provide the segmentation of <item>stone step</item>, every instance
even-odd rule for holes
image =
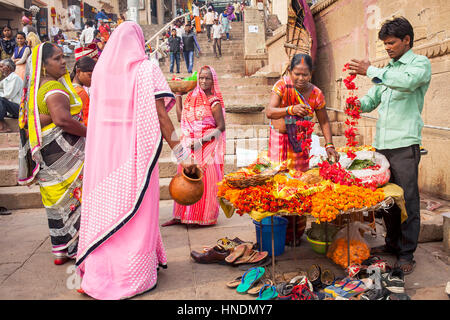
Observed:
[[[271,90],[273,85],[279,78],[254,77],[248,77],[240,76],[225,74],[218,73],[218,79],[220,87],[232,87],[238,89],[242,89],[236,87],[249,88],[258,88],[262,87],[267,88],[267,86]],[[185,72],[184,68],[181,68],[181,74],[174,74],[181,78],[188,77],[191,75]],[[164,72],[166,79],[172,79],[173,74],[166,72]]]
[[[193,65],[193,71],[198,71],[202,67],[206,65],[211,65],[214,69],[217,74],[233,74],[237,76],[241,75],[244,69],[244,65],[237,64],[235,65],[226,64],[220,65],[213,65],[205,63],[198,62]],[[177,68],[176,63],[174,63],[173,70],[174,73],[170,73],[170,62],[166,65],[160,66],[161,69],[164,73],[177,76],[176,72]],[[187,70],[186,64],[183,59],[180,63],[180,72],[186,72]]]
[[[4,187],[0,188],[0,202],[1,206],[5,207],[11,210],[19,209],[38,208],[43,208],[42,199],[38,185],[34,185],[30,187],[22,186]]]
[[[13,132],[11,133],[0,133],[0,148],[16,147],[20,145],[20,136],[18,132]]]
[[[0,148],[0,165],[10,165],[17,164],[19,151],[18,147],[8,147],[6,148]]]
[[[0,165],[0,187],[14,186],[18,185],[17,181],[18,173],[18,164],[11,164],[7,165]]]

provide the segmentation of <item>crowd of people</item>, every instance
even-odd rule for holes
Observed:
[[[192,73],[195,55],[199,56],[201,49],[197,39],[197,33],[205,32],[208,38],[208,42],[213,42],[213,47],[216,58],[222,57],[222,40],[225,36],[225,41],[231,41],[230,37],[231,21],[242,21],[243,17],[242,14],[245,7],[245,2],[240,3],[236,2],[235,4],[229,3],[223,12],[220,13],[216,11],[212,3],[207,4],[205,9],[200,10],[199,4],[196,0],[192,5],[192,14],[189,14],[185,17],[177,19],[172,27],[168,29],[166,34],[168,51],[170,59],[170,72],[173,73],[176,64],[176,73],[180,73],[180,61],[183,56],[186,66],[187,72]]]
[[[31,47],[27,37],[33,31],[19,32],[14,41],[9,27],[3,27],[1,71],[6,77],[0,84],[0,130],[5,130],[3,118],[7,112],[18,118],[21,141],[19,156],[19,183],[23,185],[38,183],[48,217],[54,263],[60,265],[74,258],[82,279],[80,292],[98,299],[119,299],[131,297],[155,288],[158,270],[168,265],[158,223],[159,211],[159,184],[158,161],[164,138],[172,150],[180,172],[192,173],[200,167],[204,173],[205,192],[199,202],[191,206],[174,205],[173,218],[162,226],[181,224],[215,225],[218,217],[217,183],[223,179],[225,147],[225,107],[215,69],[206,65],[199,70],[197,87],[182,100],[182,93],[171,91],[163,74],[157,64],[148,59],[143,32],[139,25],[125,20],[112,33],[100,22],[98,33],[109,44],[105,48],[94,47],[96,32],[92,22],[87,22],[80,39],[84,45],[76,53],[76,62],[72,72],[68,72],[62,48],[52,42],[36,43]],[[385,69],[378,69],[363,61],[355,60],[349,65],[353,73],[370,77],[376,84],[361,101],[362,112],[368,112],[381,105],[395,103],[406,110],[406,103],[415,103],[419,111],[423,106],[423,97],[430,82],[430,65],[428,60],[411,52],[413,34],[409,22],[397,19],[384,25],[378,37],[385,42],[393,62]],[[327,157],[338,158],[334,145],[323,92],[311,83],[313,65],[310,55],[298,54],[293,57],[288,74],[274,85],[266,113],[270,120],[269,157],[275,161],[291,160],[300,171],[307,169],[308,153],[299,158],[289,143],[284,117],[290,115],[302,118],[316,114],[327,144]],[[419,159],[420,128],[412,125],[420,120],[420,111],[412,114],[405,111],[402,120],[395,129],[395,141],[388,140],[386,135],[376,137],[376,147],[384,149],[393,169],[393,179],[404,189],[407,202],[408,222],[400,226],[398,213],[391,213],[386,246],[377,248],[380,253],[393,252],[399,255],[399,263],[406,273],[414,268],[413,254],[417,245],[418,217],[417,167]],[[183,28],[178,20],[170,33],[171,71],[175,60],[179,72],[179,54],[182,48],[188,72],[192,72],[194,48],[200,49],[189,20]],[[177,135],[167,112],[175,105],[181,128],[181,137]],[[208,29],[215,41],[223,33],[224,23],[214,18],[214,24]],[[391,99],[381,93],[382,86],[392,91],[401,88],[402,94]],[[412,68],[407,80],[398,75],[407,71],[396,70],[400,64]],[[222,15],[228,22],[233,19],[234,9],[229,8]],[[24,65],[24,77],[16,72],[19,65]],[[208,13],[215,14],[213,8],[208,8]],[[217,48],[220,57],[220,41]],[[404,122],[408,124],[403,133]]]

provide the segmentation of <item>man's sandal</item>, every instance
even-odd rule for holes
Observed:
[[[403,272],[406,275],[410,274],[414,271],[416,264],[417,263],[413,260],[405,260],[399,259],[395,265],[395,268],[400,268]]]

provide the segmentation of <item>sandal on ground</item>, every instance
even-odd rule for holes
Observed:
[[[285,297],[289,296],[292,292],[294,285],[285,282],[281,282],[276,285],[276,289],[280,297]]]
[[[267,256],[267,251],[265,255],[263,253],[261,256],[260,252],[256,251],[252,249],[252,244],[250,243],[242,244],[243,247],[244,245],[245,250],[243,254],[237,259],[233,261],[233,265],[246,264],[256,262],[257,262],[263,259]]]
[[[242,280],[242,276],[240,276],[236,278],[235,279],[230,281],[226,283],[226,286],[229,288],[235,288],[240,284]]]
[[[241,282],[237,287],[236,290],[238,293],[243,294],[247,293],[248,290],[253,287],[260,278],[264,275],[265,271],[265,269],[261,267],[256,267],[251,269],[250,269],[246,272],[243,274]]]
[[[336,278],[334,274],[331,270],[327,269],[326,269],[322,271],[321,276],[321,281],[323,285],[324,286],[328,286],[332,284],[335,280],[335,278]]]
[[[222,239],[217,240],[217,246],[218,246],[226,250],[235,249],[238,245],[242,244],[229,239],[226,237],[224,238],[220,238]]]
[[[228,263],[233,263],[239,258],[245,254],[245,252],[249,250],[247,246],[244,244],[240,244],[242,245],[238,245],[231,253],[231,254],[226,257],[225,260]]]
[[[403,271],[404,275],[406,275],[410,274],[414,271],[416,264],[417,263],[413,260],[407,260],[399,259],[395,265],[395,268],[399,268]]]
[[[0,215],[10,215],[12,212],[5,207],[0,207]]]
[[[258,300],[270,300],[274,299],[278,297],[278,294],[274,286],[269,284],[265,284],[260,290],[257,298],[255,299]]]
[[[81,294],[86,294],[84,290],[82,288],[78,288],[80,289],[77,289],[77,292]]]
[[[237,265],[239,270],[247,270],[250,268],[258,266],[263,267],[264,267],[271,264],[271,260],[269,256],[267,256],[267,257],[263,259],[256,263],[249,263],[241,264]]]
[[[169,226],[182,224],[181,221],[182,220],[176,219],[172,219],[168,221],[161,225],[163,227],[165,227]]]
[[[255,264],[260,262],[267,258],[268,254],[267,250],[262,252],[256,251],[255,250],[256,254],[252,255],[252,257],[246,262],[250,264]]]
[[[273,285],[273,283],[271,279],[264,279],[264,280],[257,282],[259,283],[252,288],[247,291],[248,294],[253,295],[258,295],[260,291],[264,285]]]
[[[321,275],[321,269],[319,265],[315,264],[314,264],[308,269],[307,276],[308,278],[312,284],[314,289],[317,291],[317,289],[321,289],[322,288]]]
[[[63,257],[59,258],[55,258],[54,263],[56,265],[62,265],[69,261],[69,258],[67,257]]]
[[[289,283],[293,285],[294,286],[302,285],[306,285],[310,291],[313,291],[314,289],[312,284],[306,276],[297,276],[293,278]]]

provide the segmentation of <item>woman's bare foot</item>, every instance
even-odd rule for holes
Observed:
[[[178,219],[172,219],[168,221],[161,225],[163,227],[175,225],[182,224],[180,220]]]

